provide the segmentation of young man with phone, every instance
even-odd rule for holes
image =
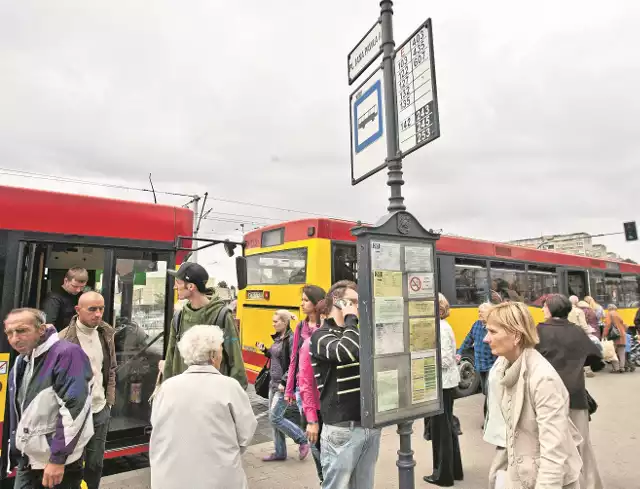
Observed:
[[[330,315],[321,327],[312,334],[310,347],[312,358],[312,364],[320,393],[321,413],[324,423],[321,435],[322,467],[324,479],[322,485],[322,489],[341,489],[352,486],[352,481],[357,480],[359,489],[374,489],[375,465],[378,457],[380,441],[380,430],[363,428],[361,424],[359,345],[358,314],[358,298],[357,285],[350,281],[340,281],[333,285],[327,294],[326,301]]]

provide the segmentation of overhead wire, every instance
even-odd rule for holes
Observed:
[[[133,187],[122,185],[91,181],[53,175],[49,175],[41,173],[0,167],[0,174],[4,174],[27,178],[36,178],[48,180],[97,186],[116,189],[147,192],[152,193],[151,189],[140,187]],[[310,212],[304,210],[294,209],[250,202],[209,196],[210,200],[238,205],[248,206],[267,209],[318,217],[323,217],[336,220],[357,221],[354,219],[348,219],[331,216],[321,213]],[[199,198],[197,195],[165,191],[156,191],[157,194],[161,194],[192,198]],[[238,214],[238,216],[259,219],[271,220],[275,222],[280,222],[285,219],[272,218],[253,216],[245,216]]]

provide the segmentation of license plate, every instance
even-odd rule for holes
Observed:
[[[251,291],[247,291],[247,299],[250,300],[262,300],[264,296],[263,291],[261,290],[255,290]]]

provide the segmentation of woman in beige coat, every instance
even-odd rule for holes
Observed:
[[[151,489],[248,489],[247,479],[243,468],[241,455],[249,445],[257,425],[248,396],[236,379],[222,375],[218,369],[222,360],[223,331],[218,327],[209,325],[196,325],[185,332],[178,346],[182,358],[188,367],[186,371],[163,382],[153,402],[151,418],[152,428],[150,445]]]
[[[506,450],[498,452],[497,457],[506,457],[505,463],[493,463],[495,467],[506,467],[504,489],[579,489],[579,479],[582,463],[577,448],[582,439],[569,417],[569,396],[563,382],[551,364],[533,348],[538,342],[538,334],[532,317],[526,306],[520,303],[509,302],[494,306],[488,315],[486,341],[491,348],[493,354],[500,357],[496,363],[497,376],[501,379],[497,393],[506,425]]]

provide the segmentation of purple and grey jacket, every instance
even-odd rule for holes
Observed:
[[[47,463],[63,464],[67,465],[76,461],[82,456],[85,446],[93,435],[93,426],[91,410],[91,392],[93,375],[89,359],[80,347],[59,338],[54,326],[49,326],[45,334],[43,342],[37,346],[30,357],[19,355],[10,374],[9,390],[10,406],[10,444],[12,459],[21,455],[27,456],[32,469],[43,469]],[[18,391],[29,363],[32,368],[32,374],[21,407],[18,400]]]

